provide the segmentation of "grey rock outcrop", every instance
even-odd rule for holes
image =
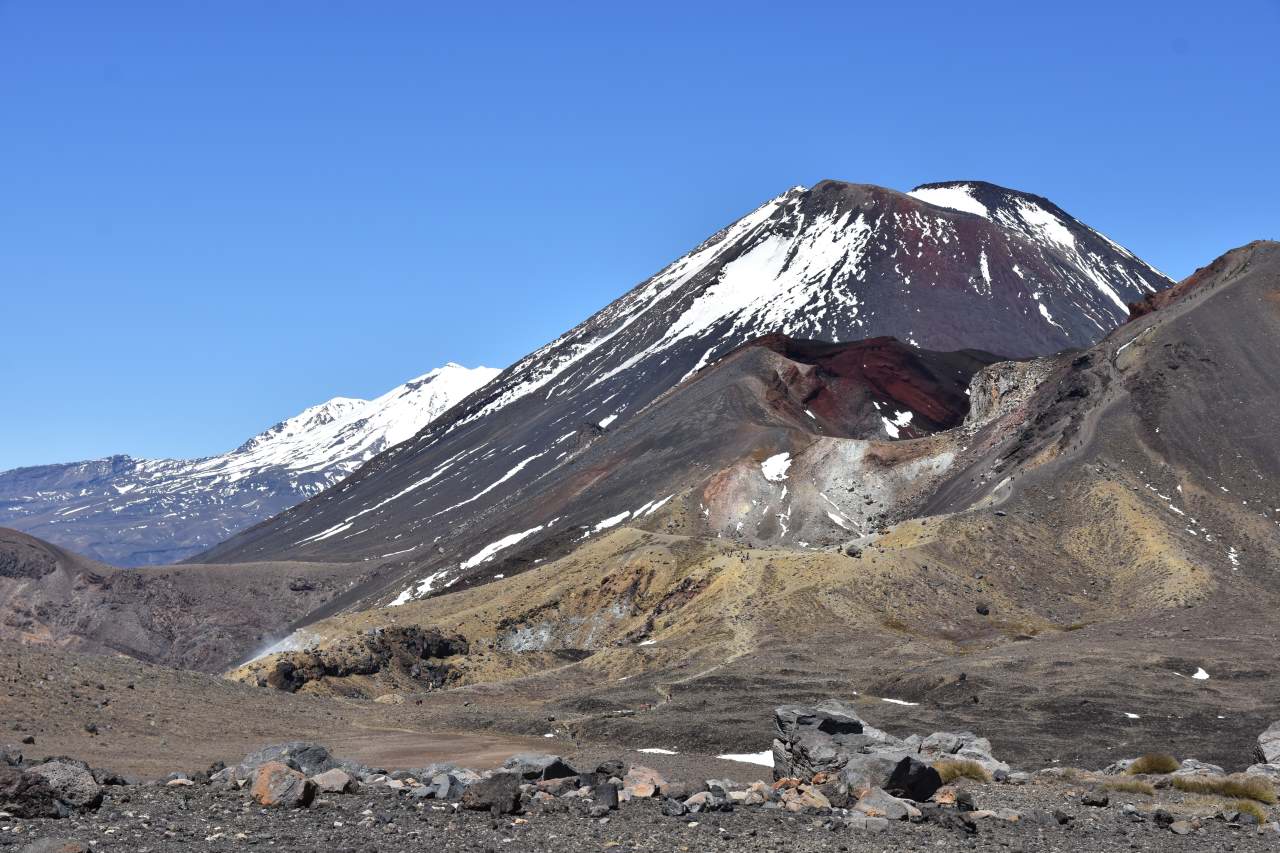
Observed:
[[[1275,721],[1258,738],[1258,744],[1255,751],[1255,759],[1257,764],[1280,764],[1280,721]]]
[[[926,764],[949,758],[976,762],[989,772],[1007,774],[1010,766],[991,755],[991,742],[970,732],[936,732],[924,738],[916,735],[901,739],[888,734],[863,721],[852,704],[836,699],[829,699],[812,706],[790,705],[775,709],[774,779],[793,777],[807,779],[821,773],[837,777],[846,788],[885,787],[891,775],[903,760],[910,758]]]
[[[875,774],[884,769],[886,776],[900,760],[913,752],[900,741],[862,721],[853,706],[840,700],[829,699],[812,706],[791,705],[775,709],[774,779],[790,777],[809,778],[819,773],[838,774],[852,764]]]
[[[547,754],[521,753],[508,758],[503,766],[504,770],[517,774],[527,780],[546,780],[566,778],[578,775],[577,771],[569,765],[559,756]]]
[[[889,820],[903,820],[912,817],[920,817],[921,811],[908,801],[893,796],[877,787],[873,788],[862,796],[854,807],[854,810],[870,817],[880,817]]]
[[[1280,721],[1275,721],[1264,732],[1259,735],[1253,757],[1257,762],[1245,770],[1246,775],[1265,777],[1280,785]]]
[[[334,768],[315,775],[312,779],[321,793],[354,793],[358,788],[358,781],[347,772],[337,768]]]
[[[920,741],[918,752],[922,759],[931,762],[946,758],[975,761],[991,774],[1000,771],[1007,773],[1010,769],[1009,765],[993,757],[990,741],[969,732],[936,732]]]
[[[1220,766],[1189,758],[1182,760],[1178,769],[1173,772],[1172,776],[1200,776],[1204,775],[1219,776],[1226,775],[1224,768]]]
[[[47,785],[55,791],[59,799],[71,807],[84,810],[97,808],[102,802],[103,794],[102,789],[87,766],[81,762],[66,760],[53,760],[29,769],[30,772],[44,779]]]

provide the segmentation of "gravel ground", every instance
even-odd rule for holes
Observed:
[[[1114,798],[1110,806],[1099,808],[1080,804],[1081,787],[1056,782],[1023,786],[979,785],[970,788],[979,809],[1012,808],[1023,815],[1013,824],[992,818],[978,820],[975,834],[933,823],[896,822],[881,832],[839,826],[839,816],[800,814],[756,807],[676,818],[664,816],[657,801],[634,801],[602,819],[587,817],[582,801],[557,800],[548,807],[532,806],[521,816],[496,818],[482,812],[455,811],[453,805],[419,801],[386,788],[369,788],[352,795],[326,795],[306,810],[269,810],[258,807],[246,793],[205,786],[186,788],[134,786],[108,788],[106,800],[97,812],[56,820],[0,819],[0,850],[19,850],[42,839],[64,839],[97,851],[223,851],[250,848],[289,851],[358,851],[364,853],[431,850],[468,851],[527,850],[580,851],[614,849],[654,851],[892,851],[929,850],[1067,851],[1273,851],[1280,847],[1280,832],[1255,826],[1236,826],[1210,816],[1225,804],[1162,791],[1158,802],[1145,797]],[[1150,813],[1158,805],[1176,816],[1204,815],[1200,827],[1181,837],[1153,820]],[[1049,815],[1057,809],[1072,818],[1065,826]],[[1143,818],[1124,813],[1126,800],[1138,808]]]

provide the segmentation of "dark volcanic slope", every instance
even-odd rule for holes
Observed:
[[[279,563],[260,565],[165,567],[122,570],[75,555],[58,547],[16,531],[0,528],[0,641],[61,645],[88,652],[119,652],[147,661],[216,672],[242,659],[279,626],[330,600],[348,585],[364,579],[360,568],[336,564]]]
[[[677,445],[698,441],[707,466],[688,475],[705,478],[651,519],[631,512],[614,527],[579,540],[567,555],[485,585],[324,620],[306,629],[324,646],[383,625],[429,625],[463,633],[479,653],[449,663],[471,687],[423,695],[424,705],[457,712],[483,701],[524,732],[551,716],[585,738],[673,748],[748,752],[769,745],[768,708],[840,693],[865,709],[867,718],[896,732],[969,729],[993,738],[998,753],[1020,763],[1098,766],[1154,749],[1242,768],[1280,701],[1280,484],[1280,381],[1280,243],[1257,243],[1232,252],[1194,276],[1179,296],[1088,349],[1028,365],[1001,363],[978,376],[1035,368],[1042,381],[981,424],[895,443],[823,437],[808,415],[786,416],[795,399],[746,363],[765,356],[763,346],[743,350],[647,409],[591,452],[625,454],[638,501],[647,487],[645,448],[627,442],[663,404],[708,415],[672,433]],[[902,501],[853,544],[817,540],[822,505],[853,523],[866,485],[927,457],[945,461],[914,504]],[[768,452],[790,447],[794,458],[786,478],[772,482],[750,461],[727,461],[751,445]],[[737,425],[765,417],[779,429],[752,434]],[[518,721],[513,708],[539,709],[535,725]],[[237,674],[254,681],[270,668],[268,660]],[[788,534],[769,533],[767,523],[788,515]],[[788,359],[770,372],[781,379],[797,363]],[[395,689],[422,690],[403,679]]]
[[[848,344],[827,344],[770,336],[744,346],[645,408],[628,422],[611,431],[573,433],[564,450],[565,460],[551,475],[532,481],[496,513],[455,534],[451,551],[428,550],[417,562],[391,560],[368,586],[357,587],[308,617],[308,621],[350,606],[406,601],[516,573],[549,557],[563,553],[621,523],[656,523],[655,513],[686,504],[676,498],[693,489],[703,496],[690,499],[702,510],[665,523],[699,535],[724,535],[747,541],[829,541],[848,536],[846,525],[861,517],[848,491],[836,497],[846,514],[838,522],[829,511],[837,506],[807,483],[786,489],[785,467],[775,472],[764,460],[798,453],[822,440],[924,436],[960,423],[968,409],[964,393],[973,375],[997,358],[980,352],[931,353],[885,338]],[[413,571],[405,583],[387,588],[398,565]],[[416,535],[425,521],[410,521],[405,535]]]
[[[1280,431],[1271,426],[1280,408],[1280,386],[1275,373],[1280,327],[1280,244],[1263,240],[1228,253],[1180,283],[1171,293],[1174,298],[1149,300],[1134,308],[1137,319],[1088,352],[1067,360],[1035,396],[1036,421],[1003,435],[965,469],[959,469],[924,509],[937,513],[986,500],[1007,500],[1033,479],[1068,476],[1082,462],[1075,448],[1100,449],[1114,455],[1110,462],[1142,477],[1163,503],[1179,507],[1191,498],[1179,491],[1171,476],[1194,477],[1197,490],[1249,509],[1245,513],[1280,531],[1280,502],[1274,488],[1280,480]],[[1020,471],[1028,462],[1048,456],[1054,460],[1032,472]],[[1193,516],[1173,512],[1195,528]],[[1003,483],[1004,476],[1017,473],[1017,483]]]
[[[1127,317],[1127,305],[1170,282],[1114,244],[1034,196],[972,184],[920,190],[921,198],[877,187],[826,181],[809,190],[796,188],[762,206],[554,342],[525,358],[414,439],[375,459],[346,482],[206,553],[201,560],[306,559],[364,559],[395,555],[412,572],[469,560],[478,530],[488,529],[552,477],[601,431],[621,428],[659,395],[748,340],[770,332],[840,342],[888,335],[937,352],[973,348],[1010,355],[1043,354],[1092,343]],[[664,497],[651,493],[635,506]]]

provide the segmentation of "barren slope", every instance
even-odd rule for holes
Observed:
[[[123,653],[142,660],[216,672],[244,658],[279,628],[336,596],[350,584],[367,579],[376,568],[329,563],[282,563],[157,567],[123,570],[92,561],[19,532],[0,528],[0,641],[64,646],[78,651]]]
[[[1177,742],[1181,753],[1238,767],[1279,701],[1276,565],[1280,565],[1280,434],[1272,427],[1280,396],[1273,372],[1280,338],[1280,244],[1259,243],[1234,251],[1197,274],[1177,299],[1132,322],[1089,351],[1023,367],[997,365],[972,384],[984,419],[944,433],[893,442],[812,434],[795,450],[785,481],[770,481],[757,458],[729,462],[710,454],[697,482],[635,527],[631,518],[585,539],[564,557],[473,589],[340,616],[311,625],[299,644],[324,651],[373,626],[429,625],[465,634],[473,651],[445,661],[459,689],[424,693],[424,705],[448,721],[470,701],[502,706],[509,726],[527,727],[527,708],[543,709],[582,737],[755,751],[767,744],[766,709],[778,702],[857,692],[873,720],[914,730],[971,725],[1016,760],[1096,763]],[[822,543],[769,540],[757,525],[738,539],[710,528],[721,490],[736,496],[724,517],[751,521],[752,501],[784,485],[810,505],[835,496],[837,482],[859,497],[874,482],[885,504],[877,524]],[[303,692],[421,690],[409,674],[387,670],[351,686],[314,680]],[[236,676],[256,683],[283,657],[259,660]],[[1008,383],[1001,401],[1001,377],[1045,377],[1030,395]],[[713,380],[717,367],[672,397]],[[721,487],[754,477],[752,490]],[[853,505],[834,510],[856,524]],[[630,453],[636,480],[644,457]]]

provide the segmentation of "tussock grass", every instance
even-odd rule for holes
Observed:
[[[964,759],[940,759],[933,764],[933,768],[938,772],[944,784],[949,783],[957,779],[964,778],[986,783],[991,781],[991,776],[982,765],[975,761]]]
[[[1180,762],[1171,755],[1160,753],[1148,753],[1138,758],[1124,771],[1129,775],[1160,774],[1167,774],[1172,773],[1180,768]]]
[[[1237,800],[1231,804],[1230,808],[1241,813],[1250,815],[1256,819],[1259,825],[1267,823],[1269,817],[1265,809],[1257,803],[1251,800]]]
[[[1149,783],[1142,780],[1134,779],[1113,779],[1105,782],[1104,786],[1107,790],[1119,792],[1141,794],[1148,796],[1155,796],[1155,787]]]
[[[1278,801],[1275,787],[1266,779],[1238,774],[1230,776],[1176,776],[1172,782],[1173,787],[1184,792],[1217,796],[1240,800],[1251,800],[1266,804],[1274,804]]]

